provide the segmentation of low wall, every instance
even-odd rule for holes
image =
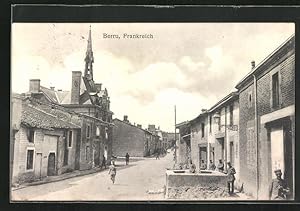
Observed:
[[[228,196],[227,183],[227,175],[222,173],[213,171],[212,173],[189,173],[187,170],[183,173],[176,173],[172,170],[166,170],[166,198],[171,199],[191,199],[222,198]]]

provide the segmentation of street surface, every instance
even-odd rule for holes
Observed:
[[[56,182],[33,186],[31,186],[18,190],[12,191],[12,200],[45,201],[91,201],[114,200],[164,200],[164,194],[159,192],[164,186],[166,181],[165,169],[173,167],[173,152],[171,152],[158,160],[154,158],[143,158],[131,159],[129,165],[125,167],[125,161],[116,161],[117,171],[115,184],[112,184],[107,170],[92,174],[68,179]],[[149,190],[152,194],[148,194]]]

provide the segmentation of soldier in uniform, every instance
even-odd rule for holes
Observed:
[[[236,172],[234,168],[231,164],[230,162],[227,163],[228,167],[227,172],[228,178],[227,182],[228,186],[228,192],[229,194],[233,194],[234,192],[234,184],[235,178],[234,174],[236,174]]]
[[[276,178],[272,180],[272,181],[269,188],[269,199],[272,200],[285,200],[290,191],[288,187],[287,186],[286,181],[281,178],[282,174],[281,169],[278,169],[274,171]]]
[[[224,170],[224,165],[222,161],[222,159],[220,159],[218,164],[217,167],[217,168],[219,172],[223,172]]]
[[[215,170],[216,168],[216,167],[212,160],[210,160],[209,169],[210,170]]]

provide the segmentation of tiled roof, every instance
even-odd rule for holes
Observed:
[[[59,101],[56,94],[55,95],[55,91],[42,86],[40,86],[40,90],[53,102],[55,103],[59,103]]]
[[[30,127],[46,129],[50,130],[54,130],[54,128],[67,128],[65,129],[74,128],[80,128],[80,125],[72,123],[71,122],[66,120],[66,116],[67,114],[66,113],[63,119],[62,115],[63,111],[59,111],[55,109],[57,113],[60,113],[60,115],[54,115],[46,111],[41,107],[31,106],[33,105],[28,104],[24,104],[22,113],[21,122],[23,124]]]

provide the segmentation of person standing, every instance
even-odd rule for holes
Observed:
[[[282,174],[281,169],[278,169],[274,171],[276,178],[272,180],[272,181],[269,188],[269,199],[272,200],[285,200],[290,191],[287,185],[286,181],[281,178]]]
[[[128,153],[128,151],[125,156],[126,165],[130,164],[129,163],[129,161],[130,155]]]
[[[213,160],[211,160],[210,159],[209,170],[213,170],[213,172],[216,168],[215,164],[211,161]]]
[[[116,175],[116,170],[115,163],[113,160],[111,165],[110,165],[108,174],[110,174],[110,178],[111,178],[113,184],[114,184]]]
[[[189,171],[191,173],[196,173],[196,165],[192,163],[192,160],[190,160]]]
[[[222,159],[220,159],[218,164],[217,167],[217,168],[219,172],[223,172],[224,170],[224,165],[222,161]]]
[[[160,154],[160,150],[158,148],[156,156],[156,160],[159,159],[161,158],[159,158]]]
[[[106,170],[106,159],[104,155],[103,154],[102,159],[101,168],[100,166],[101,170],[103,166],[104,166]]]
[[[230,162],[227,163],[228,167],[227,172],[228,178],[227,182],[228,186],[228,192],[229,194],[233,194],[234,192],[234,184],[235,178],[234,174],[236,174],[236,172],[234,168],[231,164]]]
[[[201,160],[200,170],[206,170],[207,168],[207,166],[205,162],[203,161],[205,160]]]

